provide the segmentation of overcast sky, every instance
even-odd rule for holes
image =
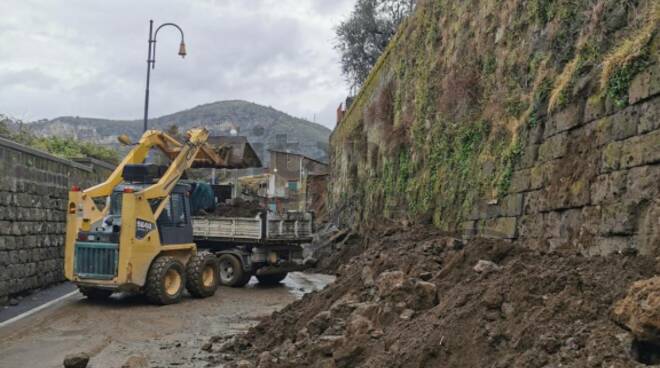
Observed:
[[[178,56],[179,34],[173,27],[159,31],[156,68],[152,71],[150,117],[156,117],[218,100],[242,99],[273,107],[293,115],[313,120],[332,128],[335,122],[335,108],[346,95],[347,87],[340,73],[339,58],[334,46],[334,26],[349,14],[355,0],[17,0],[0,0],[0,112],[29,121],[66,115],[122,119],[141,118],[143,113],[148,27],[148,19],[153,18],[156,23],[175,22],[183,28],[189,55],[183,60]]]

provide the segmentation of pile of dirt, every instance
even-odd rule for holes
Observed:
[[[237,198],[227,203],[218,204],[211,215],[218,217],[254,217],[265,210],[265,207],[260,202],[255,200],[249,201]]]
[[[310,272],[333,274],[338,270],[341,265],[345,264],[354,256],[359,255],[362,251],[362,238],[355,232],[348,229],[339,230],[336,226],[326,224],[318,227],[311,244],[304,245],[305,252],[308,259],[313,259],[313,267],[308,267],[307,271]]]
[[[579,255],[543,253],[502,241],[479,239],[464,242],[426,227],[416,227],[363,238],[361,253],[340,267],[337,282],[321,291],[308,295],[265,320],[245,334],[213,346],[211,363],[221,363],[231,366],[270,368],[289,367],[639,367],[630,352],[635,339],[611,319],[612,305],[624,297],[628,288],[635,281],[651,277],[660,270],[656,260],[631,253],[599,258],[587,258]]]

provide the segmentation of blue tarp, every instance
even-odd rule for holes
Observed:
[[[192,184],[194,188],[191,195],[191,212],[196,215],[199,211],[203,210],[207,212],[213,212],[216,206],[215,201],[215,197],[214,192],[210,184],[203,182],[196,182]]]

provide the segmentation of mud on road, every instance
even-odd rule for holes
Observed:
[[[55,306],[0,330],[0,367],[61,367],[65,356],[72,353],[87,352],[92,356],[89,368],[120,367],[129,360],[146,362],[149,367],[205,367],[207,353],[200,349],[212,336],[223,336],[245,331],[260,319],[296,300],[308,292],[321,289],[334,280],[332,276],[313,274],[291,273],[281,285],[273,287],[261,287],[253,279],[247,287],[238,289],[221,287],[213,298],[195,299],[187,297],[179,304],[161,307],[151,305],[140,295],[116,295],[108,302],[90,302],[79,294]]]

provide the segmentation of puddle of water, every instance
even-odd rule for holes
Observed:
[[[300,300],[304,294],[322,289],[335,281],[335,276],[323,274],[295,272],[291,272],[287,277],[283,282],[283,283],[296,298]]]

